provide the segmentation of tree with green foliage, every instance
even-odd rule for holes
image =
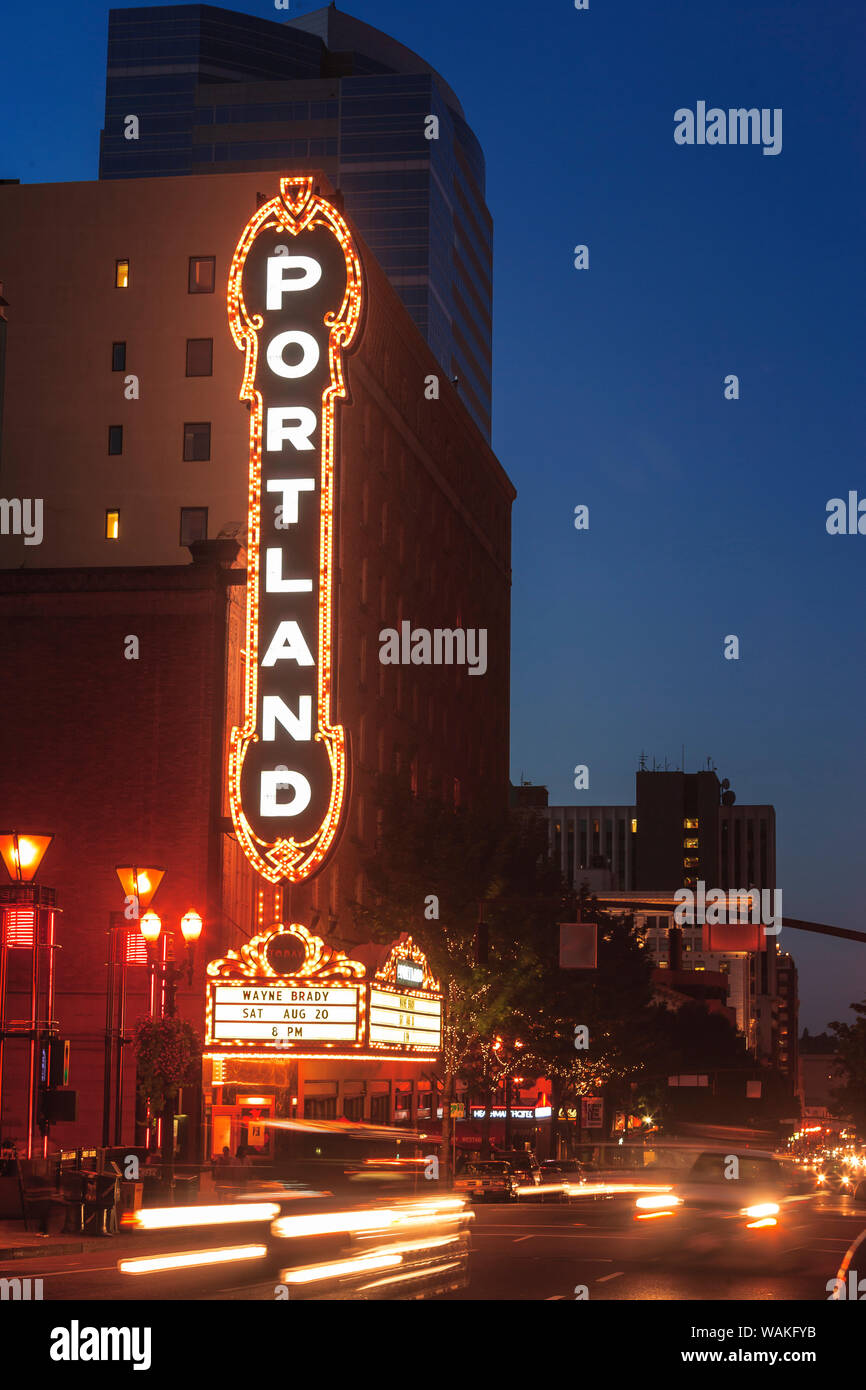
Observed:
[[[444,995],[442,1165],[446,1179],[450,1171],[451,1103],[460,1069],[469,1063],[478,1039],[489,1039],[508,1026],[538,962],[527,941],[529,920],[536,911],[554,912],[560,900],[559,879],[546,863],[546,845],[536,824],[464,808],[454,808],[432,799],[413,796],[399,779],[382,779],[379,786],[380,833],[376,850],[365,862],[371,901],[353,904],[356,927],[369,939],[385,943],[407,930],[425,953]],[[546,907],[538,901],[545,888],[553,893]]]
[[[856,1017],[853,1023],[830,1022],[828,1030],[834,1039],[841,1085],[833,1090],[833,1112],[838,1116],[851,1118],[861,1139],[866,1137],[866,1000],[859,1003],[853,1003],[849,1006]]]

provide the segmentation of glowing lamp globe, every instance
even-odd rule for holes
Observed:
[[[190,910],[185,914],[181,920],[181,929],[184,939],[189,945],[193,945],[199,940],[202,930],[202,918],[196,911]]]
[[[141,934],[145,940],[150,945],[154,945],[158,941],[161,930],[161,920],[155,912],[151,910],[144,914],[140,920],[140,928]]]

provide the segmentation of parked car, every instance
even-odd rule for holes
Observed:
[[[522,1186],[538,1186],[541,1181],[541,1170],[540,1165],[534,1154],[528,1151],[516,1150],[497,1152],[497,1160],[507,1162],[512,1171],[519,1179]]]
[[[584,1164],[579,1160],[571,1158],[545,1160],[540,1166],[540,1186],[544,1199],[568,1201],[574,1190],[586,1185],[587,1177]]]
[[[518,1188],[521,1184],[521,1178],[514,1173],[509,1163],[497,1160],[473,1161],[466,1164],[456,1177],[454,1185],[456,1191],[469,1197],[473,1200],[516,1200]]]

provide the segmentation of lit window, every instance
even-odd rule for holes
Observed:
[[[129,284],[129,260],[116,260],[115,279],[115,287],[120,288],[127,288]]]
[[[633,818],[631,821],[631,833],[636,835],[637,831],[637,819]]]
[[[696,818],[686,818],[683,822],[684,829],[699,829],[699,820]]]
[[[125,370],[126,362],[126,342],[115,342],[112,346],[112,372],[121,371]]]
[[[180,512],[180,545],[188,546],[197,541],[206,540],[207,536],[208,509],[200,507],[181,507]]]
[[[111,425],[108,431],[108,451],[109,455],[120,455],[123,451],[123,427],[120,425]]]
[[[200,376],[211,376],[213,372],[213,339],[209,338],[187,340],[186,349],[186,373],[187,377]]]
[[[184,461],[201,461],[210,459],[211,433],[211,427],[209,422],[199,422],[184,424],[183,457]]]
[[[107,510],[105,514],[105,538],[108,540],[115,540],[119,539],[119,510]]]
[[[695,857],[686,857],[683,861],[683,867],[687,869],[696,868],[699,864],[699,858]]]
[[[684,840],[684,849],[699,849],[699,840],[696,838],[688,838]]]
[[[188,290],[189,294],[202,293],[213,293],[215,285],[215,257],[189,257]]]

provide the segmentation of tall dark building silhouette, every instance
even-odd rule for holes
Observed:
[[[206,5],[182,5],[110,10],[105,120],[100,149],[101,180],[233,172],[322,169],[343,196],[346,208],[438,360],[485,437],[491,438],[492,221],[485,203],[485,158],[454,91],[428,63],[387,35],[332,6],[281,23]]]

